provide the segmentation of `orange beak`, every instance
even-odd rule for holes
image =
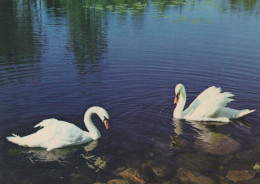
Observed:
[[[105,121],[104,119],[104,124],[106,129],[108,130],[109,128],[109,123],[107,119]]]
[[[176,95],[174,99],[174,104],[177,104],[179,99],[179,95]]]

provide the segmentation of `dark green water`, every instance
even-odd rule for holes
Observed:
[[[189,183],[238,183],[255,184],[260,183],[260,171],[254,168],[260,160],[260,2],[256,0],[174,0],[170,1],[162,0],[147,1],[107,0],[0,0],[0,183],[21,183],[25,184],[36,183],[106,183],[113,179],[125,179],[116,182],[143,183],[172,183],[176,184]],[[23,136],[34,132],[33,126],[43,120],[51,117],[68,121],[84,129],[83,116],[86,109],[95,104],[104,107],[110,115],[110,130],[106,132],[96,115],[93,119],[102,135],[102,139],[89,144],[54,150],[49,152],[39,148],[30,149],[9,143],[5,138],[13,133]],[[213,85],[235,94],[234,101],[228,106],[238,109],[257,109],[254,113],[228,124],[223,124],[180,121],[172,120],[174,88],[177,83],[183,83],[187,89],[187,105],[204,89]]]

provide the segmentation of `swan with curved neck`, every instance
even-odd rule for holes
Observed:
[[[108,123],[109,116],[106,110],[97,106],[95,106],[88,109],[85,113],[84,117],[84,121],[85,125],[89,132],[82,130],[73,124],[63,121],[52,118],[53,119],[46,119],[33,127],[42,127],[41,129],[34,133],[23,137],[13,134],[13,136],[7,137],[7,140],[18,145],[28,147],[39,147],[46,148],[48,152],[53,149],[71,146],[74,145],[83,144],[100,138],[101,134],[94,124],[91,118],[92,114],[97,114],[99,118],[103,121],[106,129],[109,129],[109,121]]]
[[[174,104],[177,104],[175,108],[173,113],[173,117],[177,119],[183,119],[197,121],[215,121],[228,122],[232,119],[239,118],[255,111],[256,110],[250,110],[246,109],[240,110],[232,109],[225,106],[234,99],[230,98],[234,96],[231,92],[221,92],[221,88],[217,88],[214,86],[210,87],[205,90],[192,102],[188,108],[184,110],[185,105],[186,101],[186,91],[184,85],[178,84],[175,88],[175,93]]]

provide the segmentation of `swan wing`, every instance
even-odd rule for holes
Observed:
[[[70,132],[75,133],[76,135],[83,131],[80,128],[73,124],[65,121],[58,120],[54,118],[50,118],[52,119],[46,119],[42,121],[33,127],[36,128],[38,127],[43,128],[38,131],[45,130],[43,131],[48,132],[49,136],[51,134],[60,135],[67,136],[65,135],[70,135]]]
[[[44,127],[37,132],[36,131],[37,136],[42,138],[43,139],[45,144],[47,144],[43,147],[47,147],[48,151],[55,148],[63,147],[71,145],[75,145],[80,144],[87,142],[91,140],[91,137],[89,133],[80,129],[80,128],[73,124],[55,119],[46,119],[48,120],[44,120],[35,126],[36,127]]]
[[[49,127],[54,125],[58,126],[57,125],[61,123],[62,122],[54,118],[50,118],[52,119],[46,119],[35,125],[34,128],[40,127],[43,128]]]
[[[211,118],[215,117],[218,113],[220,109],[220,107],[224,107],[230,102],[234,100],[231,97],[235,96],[231,93],[227,92],[222,93],[220,88],[214,87],[216,86],[211,86],[202,92],[191,104],[184,112],[185,116],[185,118],[190,119],[196,120],[200,120],[200,118],[207,118],[205,117]]]

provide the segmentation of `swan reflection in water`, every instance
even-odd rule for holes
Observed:
[[[82,145],[78,145],[80,146],[64,147],[66,148],[55,149],[51,151],[46,151],[45,149],[39,148],[27,148],[21,147],[18,149],[11,149],[10,148],[9,153],[13,155],[22,154],[26,154],[31,162],[31,163],[42,162],[57,162],[64,165],[74,165],[72,164],[74,163],[70,162],[70,159],[74,153],[81,151],[82,147]],[[88,167],[88,168],[92,169],[97,172],[100,170],[105,169],[107,164],[107,160],[102,156],[96,156],[94,152],[93,152],[95,148],[96,148],[98,144],[98,140],[96,140],[89,143],[85,146],[83,147],[84,151],[83,152],[80,156],[85,160]]]
[[[201,150],[208,153],[219,155],[225,155],[233,152],[239,149],[240,148],[240,144],[229,136],[212,129],[213,127],[217,127],[218,128],[228,123],[223,122],[201,122],[189,121],[185,121],[185,123],[187,123],[191,125],[196,133],[196,137],[195,146],[196,149]],[[177,119],[173,119],[174,132],[175,136],[171,136],[171,140],[170,147],[176,150],[183,146],[181,142],[182,140],[181,138],[184,133],[183,131],[184,131],[182,126],[184,122],[184,121]],[[231,122],[234,126],[246,132],[246,133],[250,133],[249,127],[250,129],[251,127],[250,123],[242,119],[238,119]]]
[[[98,157],[90,152],[95,149],[98,143],[98,140],[94,141],[93,141],[86,146],[84,147],[85,153],[81,154],[81,156],[85,159],[86,159],[88,167],[95,170],[97,173],[100,170],[105,169],[107,165],[107,160],[103,157]]]

